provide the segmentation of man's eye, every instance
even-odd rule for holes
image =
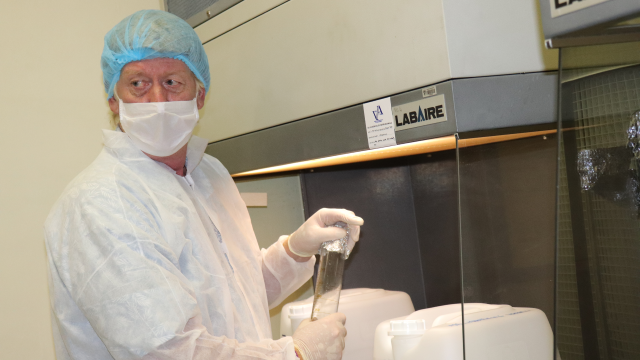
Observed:
[[[142,82],[140,81],[134,81],[131,83],[134,87],[138,87],[142,85]]]
[[[172,86],[177,84],[178,83],[174,80],[167,80],[167,85]]]

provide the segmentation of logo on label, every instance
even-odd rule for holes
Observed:
[[[373,149],[396,145],[396,141],[392,116],[393,115],[390,97],[376,100],[362,104],[367,137],[369,148]]]
[[[380,106],[377,106],[377,109],[373,111],[373,114],[375,118],[374,122],[377,123],[379,123],[383,121],[382,115],[384,115]]]
[[[549,0],[551,8],[551,17],[553,18],[576,11],[610,0]]]
[[[419,106],[417,111],[412,111],[408,113],[404,113],[402,118],[402,122],[400,122],[397,114],[395,117],[396,127],[399,127],[416,123],[433,119],[444,118],[443,105],[439,105],[423,109]]]
[[[555,9],[559,9],[568,5],[572,5],[574,3],[582,2],[582,0],[554,0],[554,3]]]
[[[444,95],[438,95],[436,96],[430,97],[414,102],[397,106],[392,109],[392,115],[394,119],[395,130],[398,131],[420,126],[433,124],[443,122],[447,120],[447,117],[444,103],[445,99]]]

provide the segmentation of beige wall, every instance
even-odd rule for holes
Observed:
[[[3,170],[0,180],[0,283],[0,359],[54,359],[49,313],[45,250],[41,226],[49,210],[67,183],[93,160],[101,148],[101,129],[109,126],[108,109],[101,79],[100,58],[105,33],[120,20],[132,12],[144,8],[160,8],[160,0],[60,1],[4,1],[0,2],[0,115],[2,126],[0,133],[0,160]]]

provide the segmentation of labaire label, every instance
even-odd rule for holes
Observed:
[[[394,119],[395,131],[400,131],[413,128],[447,121],[447,117],[445,103],[445,96],[442,94],[435,96],[429,97],[421,100],[393,107],[392,114]]]
[[[595,5],[605,2],[610,0],[550,0],[551,17],[553,18],[586,8]]]

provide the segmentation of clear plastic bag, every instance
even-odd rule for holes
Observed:
[[[320,258],[319,267],[315,290],[311,321],[316,320],[337,312],[338,308],[344,268],[344,263],[349,255],[347,245],[349,238],[349,226],[341,221],[332,226],[341,227],[346,230],[347,234],[344,238],[336,240],[324,242],[319,250]]]

